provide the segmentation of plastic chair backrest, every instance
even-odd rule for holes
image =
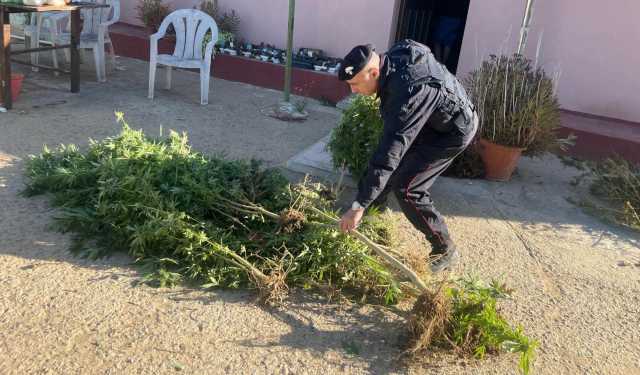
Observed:
[[[212,42],[218,41],[218,28],[213,18],[201,11],[194,9],[181,9],[173,12],[166,17],[161,24],[158,31],[162,35],[166,34],[169,25],[172,25],[176,35],[176,44],[173,56],[183,60],[199,59],[203,59],[203,41],[208,32],[210,33]]]

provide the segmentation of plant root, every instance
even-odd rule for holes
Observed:
[[[446,331],[452,311],[452,302],[450,298],[446,293],[444,281],[436,291],[424,291],[417,299],[412,310],[408,323],[409,335],[407,346],[405,353],[410,358],[414,358],[421,354],[425,353],[437,339],[446,337]]]
[[[289,288],[286,282],[287,273],[281,270],[275,270],[265,278],[254,278],[254,282],[258,289],[258,301],[262,304],[268,306],[281,306],[288,296]]]
[[[304,213],[298,210],[294,209],[289,209],[282,212],[279,219],[280,225],[280,231],[284,233],[292,233],[299,230],[303,228],[303,225],[306,219]]]

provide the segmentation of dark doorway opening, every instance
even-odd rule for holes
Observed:
[[[397,27],[395,40],[411,39],[429,46],[440,62],[444,63],[451,72],[455,73],[457,68],[462,40],[464,33],[470,0],[400,0],[397,18]]]

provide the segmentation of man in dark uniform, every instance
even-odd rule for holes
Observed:
[[[404,214],[413,225],[424,234],[432,246],[430,266],[432,272],[438,272],[452,265],[459,255],[452,241],[443,217],[435,208],[428,191],[436,179],[471,142],[477,130],[478,120],[474,108],[461,84],[442,64],[438,63],[428,47],[410,40],[405,40],[395,44],[386,54],[378,55],[370,45],[356,46],[345,58],[339,72],[339,79],[348,83],[354,93],[379,96],[381,100],[380,109],[384,125],[384,130],[377,149],[369,162],[367,173],[360,182],[357,196],[350,209],[341,217],[340,228],[346,232],[353,230],[359,223],[366,208],[373,203],[383,202],[389,192],[393,192],[397,198]]]

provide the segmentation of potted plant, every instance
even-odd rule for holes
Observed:
[[[170,14],[171,10],[169,6],[162,4],[162,0],[141,0],[140,4],[137,7],[138,17],[143,23],[151,34],[157,32],[160,25],[165,18]]]
[[[216,46],[220,52],[230,55],[235,56],[242,50],[235,43],[238,30],[239,29],[240,19],[234,10],[229,13],[226,12],[222,13],[219,7],[217,0],[202,0],[199,5],[199,10],[207,14],[213,18],[218,28],[218,39],[216,42]],[[208,39],[207,42],[210,40],[211,36],[207,34]]]
[[[233,34],[234,39],[238,32],[240,23],[240,19],[234,9],[229,13],[225,12],[221,13],[217,0],[204,0],[199,4],[199,9],[213,18],[216,23],[220,33],[228,33]]]
[[[560,125],[559,106],[555,91],[555,82],[547,76],[542,68],[533,66],[532,61],[521,55],[515,54],[511,56],[492,56],[482,63],[481,67],[471,72],[465,81],[470,97],[476,106],[480,119],[480,132],[479,151],[485,166],[487,180],[508,181],[516,167],[521,154],[535,156],[565,145],[568,140],[561,140],[557,138],[556,132]]]

